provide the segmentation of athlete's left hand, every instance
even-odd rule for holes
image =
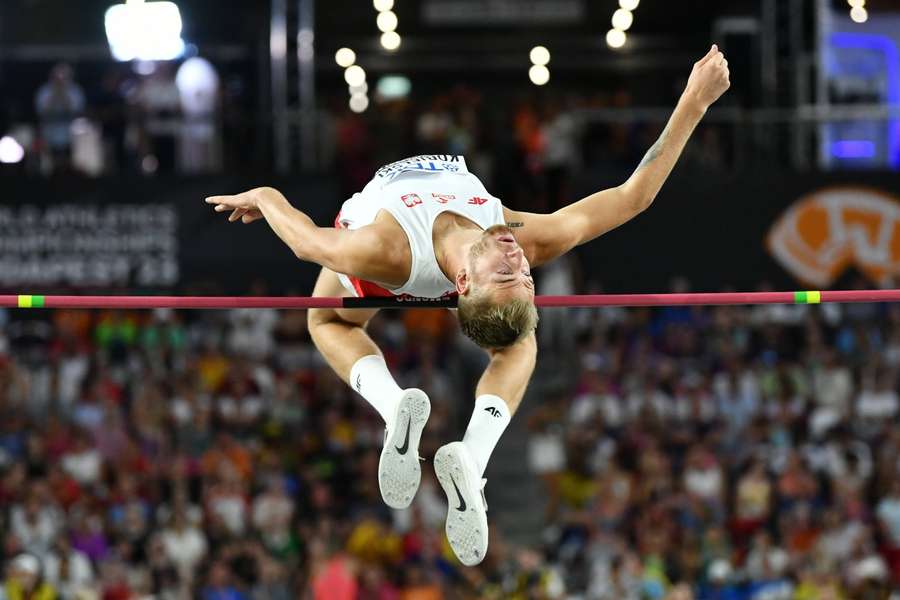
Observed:
[[[207,197],[205,201],[209,204],[215,205],[215,212],[223,212],[232,211],[228,219],[230,223],[240,219],[243,223],[248,224],[264,217],[258,207],[258,189],[254,189],[237,195],[215,196]]]

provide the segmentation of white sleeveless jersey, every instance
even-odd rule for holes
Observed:
[[[411,252],[412,262],[409,280],[400,288],[384,290],[391,294],[428,298],[438,298],[450,295],[455,291],[455,284],[442,273],[435,256],[432,230],[435,219],[444,212],[451,212],[467,218],[483,229],[505,222],[501,201],[489,194],[480,180],[468,171],[463,156],[426,155],[405,159],[380,168],[365,188],[344,203],[336,221],[337,226],[353,230],[372,223],[381,210],[386,210],[394,217],[406,234]],[[339,273],[339,278],[347,290],[356,295],[371,295],[372,283],[360,281]]]

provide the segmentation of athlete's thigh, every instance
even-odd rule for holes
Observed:
[[[315,316],[325,321],[332,320],[336,318],[345,322],[362,326],[377,313],[379,309],[311,309],[311,316],[315,310]],[[352,296],[341,283],[336,273],[329,269],[323,267],[318,278],[312,296],[321,297],[348,297]]]

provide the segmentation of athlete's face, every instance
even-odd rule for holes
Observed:
[[[467,268],[470,287],[488,291],[499,300],[513,298],[534,299],[534,284],[530,271],[530,266],[511,229],[503,225],[496,225],[484,231],[481,237],[470,249]]]

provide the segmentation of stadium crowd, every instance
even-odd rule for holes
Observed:
[[[597,117],[598,111],[628,111],[636,101],[626,89],[606,86],[592,94],[572,89],[536,94],[528,87],[503,93],[462,84],[431,92],[417,89],[402,99],[373,96],[373,108],[359,115],[349,111],[345,90],[333,96],[323,96],[318,117],[318,168],[340,177],[347,197],[362,188],[376,168],[404,156],[435,153],[464,154],[491,190],[517,206],[539,211],[551,210],[568,201],[573,176],[584,166],[596,171],[633,168],[659,135],[668,113],[651,121],[632,121],[618,113]],[[6,171],[39,175],[200,174],[271,168],[271,140],[259,128],[259,117],[248,104],[247,81],[196,56],[183,64],[147,63],[142,74],[120,65],[90,70],[63,63],[55,65],[31,97],[18,88],[0,111],[0,131],[22,147],[21,162],[3,166]],[[703,124],[695,137],[703,142],[691,145],[681,161],[706,169],[727,168],[734,143],[719,126]],[[678,98],[655,98],[655,106],[672,107]]]
[[[888,598],[900,580],[900,434],[896,370],[900,364],[900,307],[887,305],[571,310],[545,314],[544,357],[522,412],[529,425],[528,464],[545,486],[545,527],[537,543],[520,547],[495,530],[486,562],[471,570],[457,564],[443,538],[444,499],[427,467],[415,503],[406,511],[390,511],[381,502],[375,475],[383,431],[375,414],[329,371],[310,343],[302,311],[105,312],[68,311],[0,316],[0,520],[3,600],[198,598],[205,600],[535,598],[642,600],[840,600]],[[439,445],[460,434],[476,355],[445,310],[382,314],[370,326],[402,385],[424,387],[431,395],[434,410],[420,452],[427,461]]]

